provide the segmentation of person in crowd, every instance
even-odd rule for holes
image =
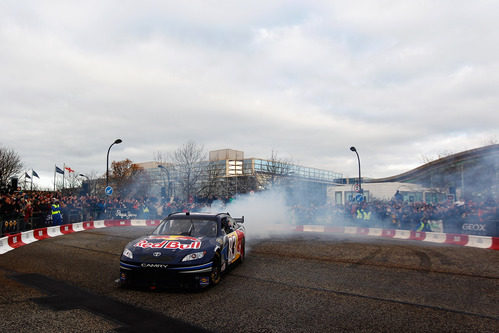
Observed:
[[[397,190],[394,196],[394,201],[401,203],[403,200],[403,195],[399,192],[401,191]]]
[[[58,199],[54,198],[52,201],[51,209],[52,211],[52,225],[59,226],[57,225],[62,225],[63,220],[62,217],[60,204]]]

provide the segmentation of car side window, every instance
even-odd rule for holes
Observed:
[[[222,224],[223,230],[224,230],[226,234],[228,234],[234,231],[234,224],[235,226],[233,219],[229,217],[226,217],[222,219]]]

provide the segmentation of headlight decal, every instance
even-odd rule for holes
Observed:
[[[124,256],[130,259],[133,259],[133,254],[131,250],[127,248],[125,248],[122,254]]]
[[[203,252],[199,252],[191,253],[185,256],[182,260],[182,262],[190,261],[195,260],[196,260],[200,259],[204,257],[206,253],[206,251],[201,251]]]

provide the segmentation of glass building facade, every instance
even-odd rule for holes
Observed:
[[[201,162],[194,167],[200,174],[200,187],[205,187],[209,183],[223,184],[218,187],[224,191],[218,195],[233,195],[244,190],[248,190],[250,185],[242,186],[244,180],[249,184],[260,184],[270,178],[284,178],[317,185],[321,184],[321,193],[323,186],[338,184],[343,177],[341,173],[322,169],[307,167],[275,160],[269,160],[257,158],[244,158],[242,152],[238,151],[227,150],[210,152],[210,160]],[[137,163],[148,175],[151,182],[151,192],[158,193],[163,197],[180,195],[179,180],[180,175],[171,164],[155,162]],[[255,186],[254,190],[259,190],[265,188],[262,186]]]

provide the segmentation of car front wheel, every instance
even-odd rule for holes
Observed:
[[[221,278],[221,260],[220,255],[218,252],[214,257],[213,261],[213,265],[212,270],[210,276],[210,280],[212,285],[216,285],[220,282]]]

